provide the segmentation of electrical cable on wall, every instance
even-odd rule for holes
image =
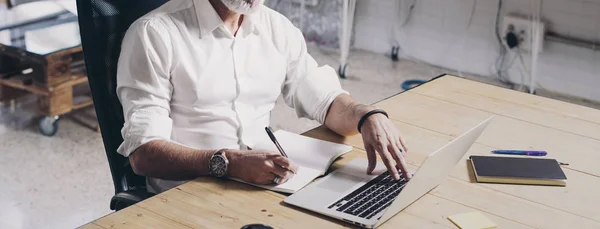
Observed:
[[[496,16],[495,21],[495,33],[499,46],[500,50],[500,54],[497,59],[495,65],[495,69],[497,72],[497,76],[501,78],[501,72],[499,67],[498,66],[498,62],[503,58],[506,51],[506,49],[504,46],[500,33],[499,21],[502,8],[502,0],[498,0],[498,4]]]
[[[507,50],[503,42],[500,32],[500,17],[502,12],[503,6],[503,0],[498,0],[498,5],[495,22],[495,34],[499,45],[500,51],[498,56],[495,62],[495,67],[496,75],[499,81],[504,84],[510,87],[514,87],[514,84],[510,82],[510,78],[506,75],[506,71],[512,66],[512,60],[507,67],[506,60]]]
[[[416,6],[417,0],[412,0],[412,2],[408,9],[407,15],[402,22],[402,23],[399,28],[396,28],[392,29],[393,32],[395,37],[401,31],[396,31],[396,29],[403,30],[405,26],[409,23],[412,17],[415,6]],[[391,51],[391,56],[392,60],[397,61],[399,60],[399,53],[402,48],[401,47],[400,42],[396,39],[395,38],[393,42],[394,44]],[[401,0],[400,4],[403,6],[404,0]],[[405,58],[411,59],[406,55],[405,54]]]
[[[522,62],[524,67],[524,64],[521,53],[522,48],[520,46],[522,45],[523,39],[521,36],[523,34],[516,32],[514,26],[509,25],[505,34],[504,39],[506,47],[507,47],[506,52],[503,57],[506,61],[509,58],[508,65],[504,65],[505,62],[499,67],[503,72],[511,69],[514,64],[514,62],[517,58],[521,59],[521,64]],[[525,82],[524,78],[522,73],[520,71],[521,81],[518,90],[522,90]],[[516,84],[510,82],[510,85],[515,89]],[[512,58],[508,56],[512,55]]]
[[[471,27],[473,19],[477,5],[477,0],[473,0],[470,13],[467,20],[466,26],[463,32],[463,38],[461,44],[461,49],[464,50],[469,28]],[[404,28],[410,21],[413,14],[413,11],[416,5],[416,0],[413,0],[408,10],[407,16],[400,28]],[[415,86],[419,84],[420,80],[408,80],[403,82],[402,87],[406,90]],[[404,53],[404,57],[417,63],[424,64],[428,64]],[[392,48],[392,57],[398,53],[401,47],[398,41],[396,41],[397,47]],[[464,77],[462,71],[459,66],[457,70],[459,77]],[[436,74],[432,72],[433,76]]]
[[[463,36],[461,44],[461,49],[463,52],[464,54],[465,45],[469,29],[471,26],[473,17],[476,9],[477,3],[478,0],[473,0],[473,4],[472,5],[470,14],[468,18],[467,25],[464,32],[463,31]],[[457,70],[459,77],[464,77],[463,74],[462,69],[462,65],[460,65]]]
[[[400,29],[404,29],[404,28],[410,21],[413,15],[413,12],[416,6],[417,2],[417,0],[412,0],[412,1],[408,9],[407,15],[404,20],[400,27]],[[392,59],[394,60],[398,60],[399,51],[403,49],[397,39],[393,42],[395,43],[394,47],[392,47]],[[427,65],[428,64],[424,62],[405,53],[404,53],[403,57],[414,62]]]
[[[400,29],[402,30],[408,24],[412,17],[414,8],[415,8],[417,1],[418,0],[412,0],[412,2],[408,9],[407,15],[402,22],[401,26],[400,24]],[[398,49],[400,49],[400,45],[398,41],[396,39],[395,42],[395,47],[396,45]],[[402,2],[404,2],[403,0]],[[394,51],[393,49],[392,51]]]
[[[517,50],[518,57],[521,63],[523,70],[525,70],[526,74],[530,77],[531,77],[530,72],[527,66],[524,61],[522,54],[522,50],[523,49],[519,48]],[[525,88],[525,82],[524,75],[521,71],[520,73],[521,77],[521,83],[519,89],[519,91],[523,90],[524,86]]]
[[[473,0],[473,2],[469,17],[467,23],[467,29],[470,28],[471,24],[472,24],[472,20],[476,9],[477,3],[478,0]]]
[[[412,1],[408,9],[407,15],[402,23],[400,27],[400,29],[404,29],[404,28],[410,21],[413,15],[413,12],[416,6],[417,2],[417,0],[412,0]],[[409,90],[409,89],[424,83],[427,81],[416,79],[410,79],[405,81],[401,84],[401,87],[405,90]],[[398,40],[394,40],[395,45],[392,49],[392,59],[394,60],[398,60],[399,50],[401,50],[401,46]],[[425,65],[429,65],[428,64],[409,55],[405,53],[404,58],[408,59],[414,62]],[[432,75],[436,75],[435,74],[432,69]]]
[[[417,0],[413,0],[411,6],[410,4],[409,10],[407,14],[407,16],[404,21],[402,25],[401,24],[401,28],[402,28],[409,22],[412,17],[412,13],[415,7],[416,3]]]

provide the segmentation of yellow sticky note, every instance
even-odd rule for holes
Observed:
[[[479,212],[471,212],[449,216],[448,219],[461,229],[488,229],[495,228],[498,226],[486,217],[486,216]]]

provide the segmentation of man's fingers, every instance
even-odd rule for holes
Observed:
[[[389,152],[388,153],[387,147],[380,147],[378,150],[383,161],[386,167],[392,176],[395,180],[399,180],[400,178],[398,171],[393,163],[394,160],[393,159]]]
[[[398,141],[395,145],[398,146],[395,148],[398,148],[401,156],[406,158],[407,156],[407,151],[405,147]]]
[[[396,145],[394,146],[392,146],[388,147],[388,149],[394,159],[396,163],[396,167],[395,165],[396,170],[398,170],[402,171],[403,177],[407,178],[405,179],[410,179],[410,174],[407,173],[406,164],[404,156],[401,151],[400,146]]]
[[[367,152],[368,164],[367,170],[367,174],[371,174],[375,168],[376,166],[377,160],[376,153],[375,149],[371,146],[365,145],[365,148]]]
[[[407,154],[407,150],[406,149],[401,143],[398,139],[394,144],[398,150],[401,156],[406,158]]]
[[[406,161],[406,157],[407,153],[406,152],[406,148],[400,143],[399,143],[396,144],[397,148],[401,148],[395,151],[397,156],[394,159],[397,161],[396,166],[401,172],[402,170],[403,175],[406,179],[410,179],[412,176],[408,171],[408,169]],[[403,151],[401,152],[397,152],[401,150]]]
[[[399,144],[402,148],[402,153],[405,157],[407,155],[408,151],[407,145],[406,142],[403,137],[400,136],[398,139],[400,144]]]
[[[290,171],[295,174],[298,170],[298,166],[290,160],[287,158],[282,156],[278,156],[278,157],[273,158],[273,162],[277,165]]]
[[[276,181],[275,183],[277,177],[281,177],[279,175],[272,173],[268,173],[271,175],[269,176],[268,177],[269,180],[265,181],[264,185],[265,184],[271,184],[276,183]],[[278,185],[278,182],[280,182],[279,180],[277,183]]]
[[[400,160],[400,162],[396,164],[396,168],[402,171],[403,175],[407,180],[412,178],[412,174],[408,171],[408,167],[406,161],[404,157],[401,157]]]
[[[249,180],[251,183],[258,184],[263,184],[265,185],[274,183],[275,178],[277,175],[271,172],[263,172],[265,173],[260,173],[257,178],[252,178]]]
[[[282,184],[286,182],[294,176],[292,175],[291,176],[285,177],[281,177],[278,184]],[[290,173],[289,171],[287,172],[291,174],[291,172]]]
[[[396,160],[396,164],[399,164],[400,162],[400,158],[404,157],[403,156],[402,151],[403,153],[403,149],[397,144],[393,143],[388,146],[388,148],[387,148],[391,155],[394,160],[395,162]]]
[[[286,169],[281,167],[277,165],[275,165],[271,168],[271,172],[276,175],[282,178],[287,178],[292,175],[294,174],[292,173]]]

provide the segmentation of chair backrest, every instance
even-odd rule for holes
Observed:
[[[124,123],[122,107],[116,95],[116,76],[117,64],[121,48],[122,39],[129,26],[138,18],[168,1],[169,0],[77,0],[79,23],[86,68],[94,104],[115,188],[116,193],[141,187],[145,187],[145,178],[134,174],[126,158],[117,153],[117,149],[123,140],[120,132]]]

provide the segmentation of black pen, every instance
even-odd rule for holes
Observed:
[[[277,140],[270,127],[265,127],[265,129],[270,138],[277,148],[280,153],[285,157],[288,158],[287,154],[285,152]]]

